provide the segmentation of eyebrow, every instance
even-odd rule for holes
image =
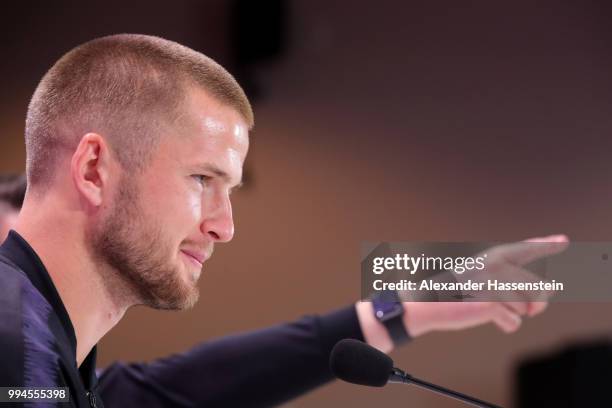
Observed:
[[[229,183],[231,181],[231,177],[224,171],[217,166],[211,163],[205,163],[197,167],[200,169],[209,172]],[[235,191],[243,186],[243,181],[239,179],[239,182],[230,188],[230,191]]]

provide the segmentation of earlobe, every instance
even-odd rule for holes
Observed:
[[[109,154],[106,142],[101,135],[94,133],[88,133],[82,137],[72,158],[71,163],[71,174],[72,180],[80,196],[92,206],[97,207],[102,204],[103,195],[108,183],[109,161]]]

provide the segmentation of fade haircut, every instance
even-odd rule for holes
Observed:
[[[202,54],[180,44],[157,37],[132,34],[121,34],[94,39],[73,49],[58,60],[44,76],[35,91],[28,108],[25,135],[27,163],[26,168],[28,185],[34,189],[48,185],[57,169],[58,158],[75,150],[82,136],[90,131],[104,135],[123,169],[133,172],[141,171],[160,138],[163,127],[172,124],[180,115],[180,109],[190,86],[199,86],[220,102],[235,109],[251,129],[254,123],[252,108],[243,90],[232,76],[216,62]]]

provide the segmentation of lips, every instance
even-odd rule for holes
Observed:
[[[184,254],[191,258],[195,261],[201,265],[206,261],[206,254],[203,252],[194,251],[186,250],[181,250]]]

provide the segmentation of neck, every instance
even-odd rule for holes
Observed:
[[[126,296],[120,296],[125,290],[112,290],[113,287],[105,277],[116,276],[108,271],[103,270],[104,266],[94,260],[85,244],[84,228],[78,228],[80,222],[78,213],[67,211],[45,211],[46,208],[63,208],[59,206],[48,205],[53,198],[46,198],[44,203],[31,203],[27,199],[18,218],[15,230],[27,240],[43,262],[59,294],[72,322],[77,340],[76,361],[79,366],[101,338],[119,322],[132,302],[128,301]]]

